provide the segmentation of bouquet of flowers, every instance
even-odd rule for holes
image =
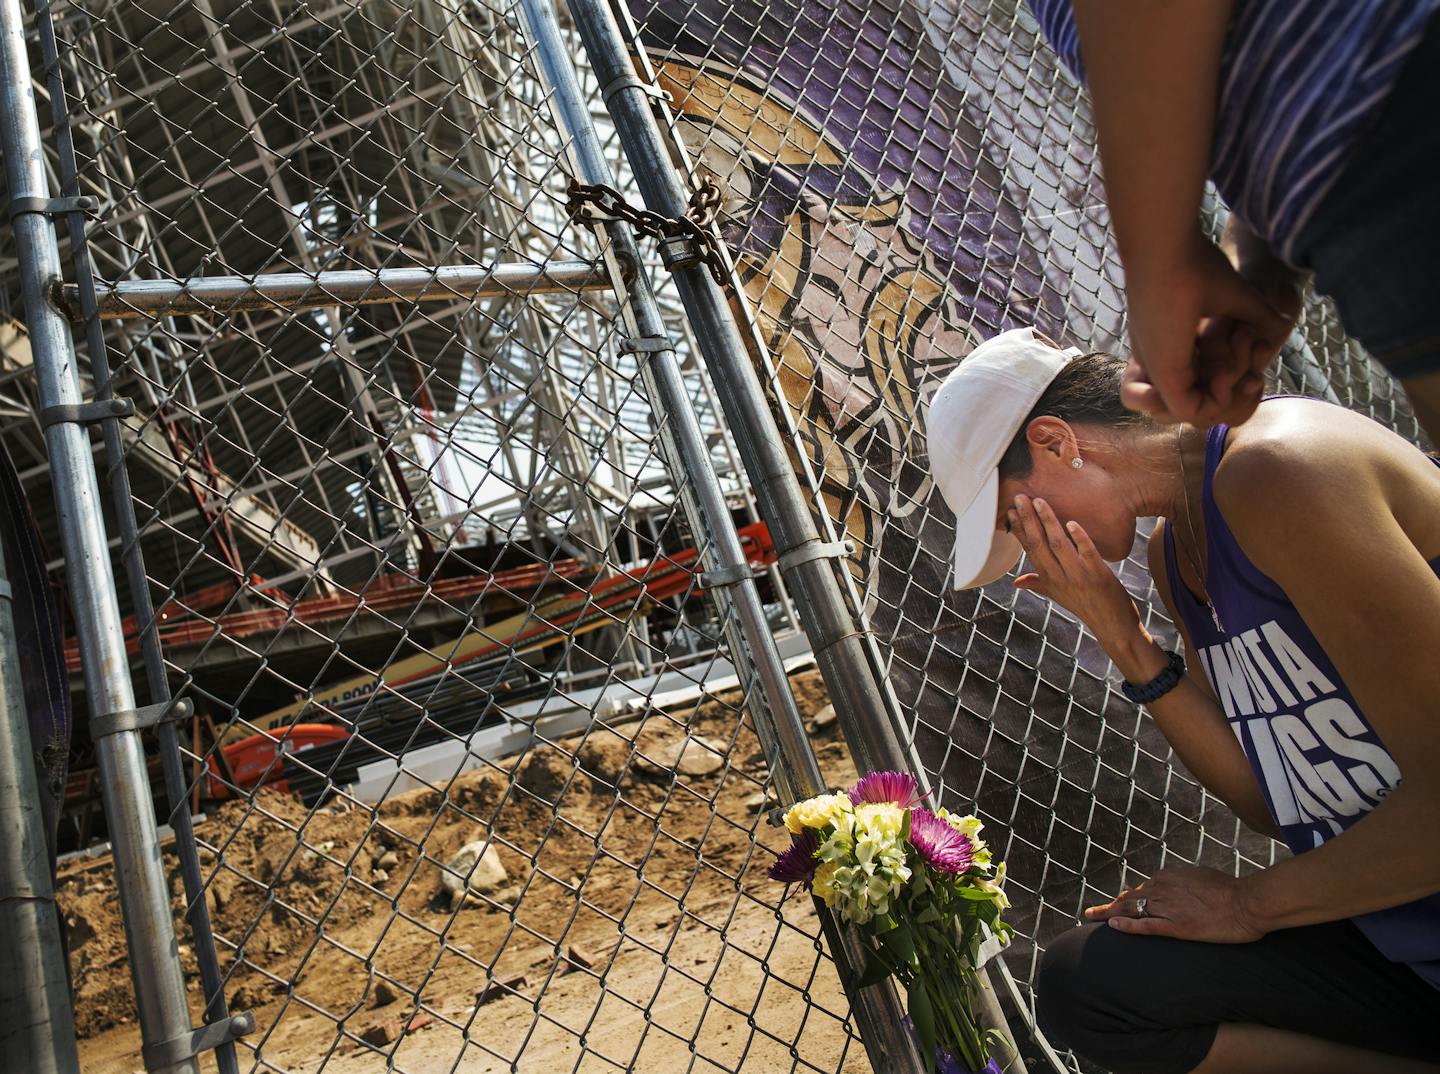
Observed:
[[[768,871],[770,878],[812,890],[841,918],[854,924],[868,941],[869,961],[858,984],[865,986],[893,975],[907,991],[909,1019],[928,1068],[944,1074],[1000,1074],[999,1062],[990,1055],[991,1034],[982,1029],[970,1006],[980,948],[989,935],[1007,938],[1011,928],[1000,919],[1008,903],[1003,892],[1004,864],[995,865],[980,835],[981,821],[922,807],[916,781],[906,773],[880,772],[863,777],[848,794],[823,794],[795,804],[784,817],[793,842]]]

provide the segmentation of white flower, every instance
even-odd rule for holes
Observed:
[[[825,900],[851,921],[862,924],[889,910],[891,904],[911,875],[906,859],[907,847],[902,837],[905,812],[891,803],[865,803],[838,817],[834,831],[821,846],[818,857],[834,871],[828,871],[823,885],[835,898]]]
[[[785,815],[784,823],[791,832],[797,834],[806,829],[818,830],[836,825],[838,816],[851,812],[852,804],[847,795],[837,794],[824,794],[807,799],[791,807]]]
[[[1010,908],[1010,903],[1002,888],[1006,878],[1006,863],[1001,861],[993,878],[978,878],[974,881],[976,888],[994,894],[996,903],[1001,911]]]

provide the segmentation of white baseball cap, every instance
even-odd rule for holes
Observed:
[[[956,517],[952,583],[955,590],[978,587],[999,579],[1014,567],[1023,552],[1017,538],[997,528],[999,501],[999,462],[1040,397],[1063,368],[1080,351],[1060,348],[1031,327],[1006,331],[979,345],[950,373],[930,401],[925,424],[931,477]]]

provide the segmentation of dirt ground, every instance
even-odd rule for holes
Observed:
[[[818,954],[816,919],[808,899],[794,896],[777,911],[780,891],[764,874],[786,834],[765,822],[763,751],[748,724],[738,724],[734,695],[546,745],[455,779],[448,788],[398,794],[374,810],[337,801],[316,811],[272,791],[218,808],[197,829],[206,852],[210,907],[226,970],[231,1009],[255,1009],[259,1026],[241,1050],[242,1070],[295,1072],[500,1072],[739,1070],[759,1074],[800,1069],[858,1074],[870,1068],[843,1020],[846,1007],[831,965]],[[141,1068],[133,996],[110,859],[106,856],[67,865],[58,892],[69,926],[84,1070],[129,1072]],[[509,877],[498,887],[452,908],[441,883],[442,866],[463,844],[492,837]],[[854,774],[833,726],[812,731],[828,781],[846,784]],[[814,714],[826,703],[823,686],[812,670],[793,679],[803,713]],[[688,734],[714,747],[688,746],[677,773],[665,765]],[[192,954],[181,947],[198,1018],[199,985]],[[177,914],[184,909],[172,854],[168,855]]]

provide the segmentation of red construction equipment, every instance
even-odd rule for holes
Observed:
[[[162,642],[168,645],[198,644],[220,633],[235,638],[279,630],[294,622],[313,624],[350,617],[361,607],[372,612],[401,613],[427,599],[471,602],[490,591],[512,597],[537,593],[558,583],[571,590],[497,622],[470,628],[455,640],[392,662],[380,671],[337,682],[257,718],[236,723],[221,731],[206,765],[201,791],[206,798],[230,798],[232,783],[243,792],[265,784],[286,791],[282,755],[344,740],[351,732],[326,720],[335,718],[333,707],[378,691],[396,688],[442,671],[504,652],[532,653],[626,618],[623,608],[639,600],[662,601],[698,588],[699,551],[692,547],[644,562],[583,587],[577,580],[589,569],[575,559],[539,564],[486,575],[440,580],[427,586],[404,574],[381,579],[361,593],[315,598],[287,606],[233,613],[210,619],[198,613],[226,604],[236,593],[235,583],[222,583],[194,595],[169,601],[160,608]],[[776,551],[764,523],[755,523],[738,531],[750,566],[761,570],[776,563]],[[280,603],[285,596],[256,578],[250,588]],[[138,645],[138,625],[132,619],[125,622],[132,645]],[[76,797],[84,796],[77,779]]]

